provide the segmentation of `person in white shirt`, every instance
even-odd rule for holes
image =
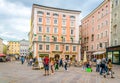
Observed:
[[[99,72],[100,70],[101,59],[99,57],[96,62],[96,72]]]

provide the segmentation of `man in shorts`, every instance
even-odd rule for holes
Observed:
[[[43,61],[44,64],[45,74],[43,75],[47,76],[45,75],[49,75],[49,60],[48,56],[46,56]]]

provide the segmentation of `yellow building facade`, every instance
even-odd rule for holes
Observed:
[[[15,54],[19,55],[20,53],[20,45],[19,41],[10,41],[8,42],[8,46],[7,53],[10,55],[15,55]]]

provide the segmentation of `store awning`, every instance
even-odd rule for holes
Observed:
[[[97,55],[104,54],[106,52],[104,51],[96,51],[98,52],[93,52],[93,55]]]
[[[4,54],[0,54],[0,57],[7,56]]]

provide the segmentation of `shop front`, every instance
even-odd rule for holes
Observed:
[[[108,59],[111,59],[113,64],[119,64],[120,66],[120,44],[119,46],[115,46],[106,48],[106,51]]]

